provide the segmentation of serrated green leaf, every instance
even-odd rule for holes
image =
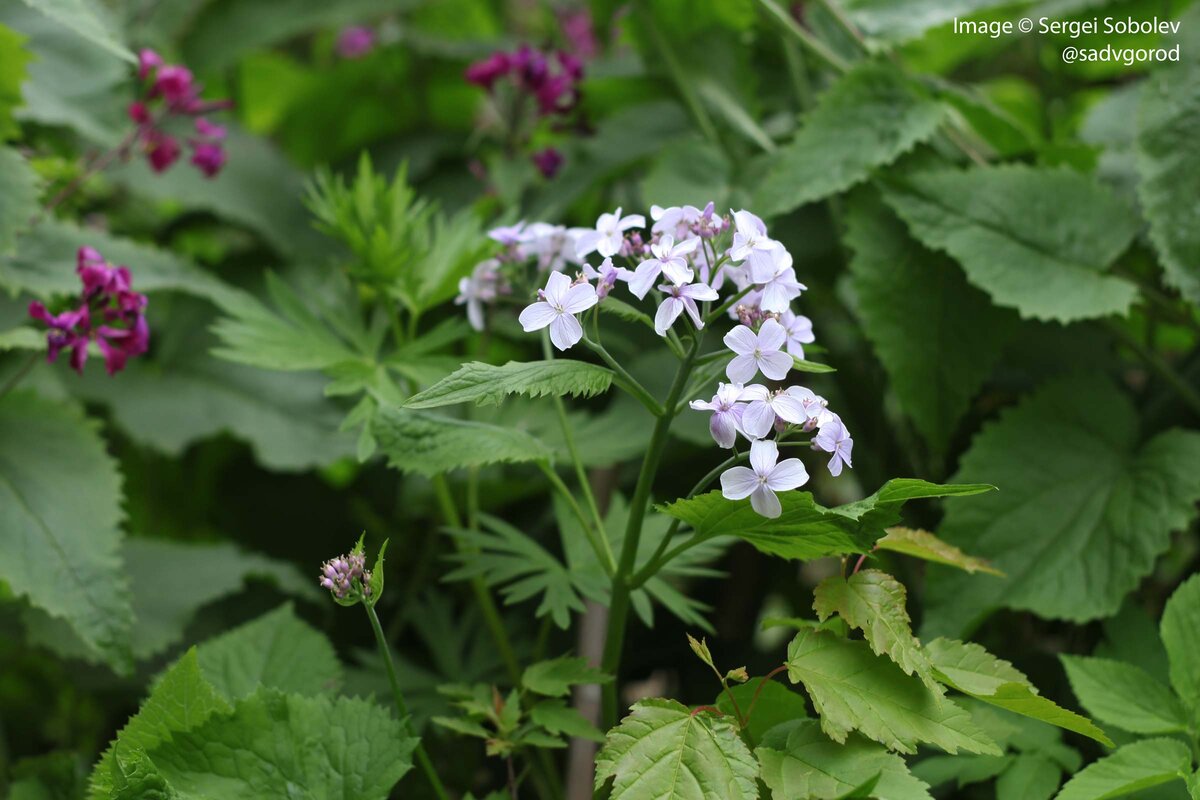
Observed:
[[[791,559],[807,559],[830,555],[867,552],[887,527],[899,522],[901,506],[912,499],[978,494],[995,488],[985,484],[961,485],[938,485],[915,479],[892,479],[868,498],[833,508],[820,507],[809,492],[788,492],[780,495],[782,515],[774,519],[765,518],[753,511],[748,500],[732,501],[725,499],[718,490],[658,507],[661,512],[681,520],[706,537],[733,535],[744,539],[763,552]]]
[[[378,552],[371,570],[371,575],[368,585],[371,594],[364,599],[367,605],[374,607],[382,596],[385,584],[385,553],[390,540],[385,539]]]
[[[753,208],[762,216],[774,216],[847,189],[868,178],[872,170],[890,163],[934,132],[945,117],[946,108],[919,85],[888,64],[866,62],[850,71],[820,97],[815,108],[807,115],[795,139],[766,159],[765,178],[755,191]]]
[[[1049,699],[1040,696],[1025,676],[1008,662],[994,656],[978,644],[940,638],[926,645],[926,652],[935,669],[938,679],[947,685],[986,703],[1081,734],[1111,747],[1112,743],[1106,734],[1087,718],[1062,708]]]
[[[727,717],[707,713],[692,714],[688,708],[672,700],[648,699],[634,704],[631,714],[607,734],[606,743],[596,758],[595,786],[598,790],[612,778],[611,800],[639,800],[650,796],[660,800],[757,800],[758,765]]]
[[[906,607],[907,593],[903,585],[893,577],[879,570],[867,569],[855,573],[848,578],[838,574],[826,578],[815,588],[813,608],[822,622],[835,613],[853,628],[861,630],[874,653],[892,659],[906,674],[918,677],[932,693],[940,694],[944,691],[934,677],[932,665],[912,631],[910,618]]]
[[[326,637],[296,617],[290,603],[205,642],[197,648],[197,657],[205,679],[222,695],[232,701],[246,697],[262,687],[299,694],[314,695],[335,690],[342,681],[342,670],[336,654]]]
[[[94,425],[77,409],[50,401],[28,392],[18,391],[0,397],[0,577],[17,598],[26,598],[33,606],[67,622],[84,643],[118,671],[125,672],[132,668],[131,642],[132,614],[125,576],[120,563],[121,478]]]
[[[1090,178],[1067,170],[1010,165],[916,174],[886,186],[884,199],[903,218],[917,239],[929,247],[950,253],[962,266],[970,282],[988,293],[997,304],[1017,309],[1023,317],[1066,322],[1126,313],[1138,293],[1135,284],[1104,272],[1128,246],[1137,229],[1137,219],[1125,203]]]
[[[112,773],[115,766],[114,759],[150,749],[177,734],[197,726],[213,715],[231,711],[231,706],[205,679],[201,671],[195,648],[192,648],[164,673],[138,711],[118,733],[115,740],[102,756],[92,772],[89,795],[92,800],[106,800],[113,787]]]
[[[1152,569],[1156,557],[1168,547],[1171,531],[1184,528],[1195,517],[1195,503],[1200,497],[1200,433],[1169,429],[1141,445],[1137,416],[1130,400],[1102,375],[1074,375],[1051,382],[983,428],[963,458],[954,480],[987,479],[1002,491],[967,503],[950,504],[938,534],[945,540],[989,560],[1010,578],[983,581],[939,568],[930,569],[925,626],[931,634],[963,635],[994,609],[1004,607],[1031,611],[1041,616],[1080,622],[1116,613],[1124,596]]]
[[[992,575],[1003,577],[1004,573],[991,567],[987,561],[965,554],[958,548],[943,541],[928,531],[899,527],[888,528],[887,535],[876,543],[877,549],[891,551],[964,570],[968,573],[982,572]]]
[[[816,720],[801,720],[775,727],[755,751],[762,768],[762,780],[777,798],[808,798],[826,800],[849,796],[877,797],[889,800],[931,800],[927,785],[910,772],[903,758],[860,736],[852,735],[841,745],[824,736]],[[874,778],[878,778],[865,795],[848,794]]]
[[[610,682],[613,677],[600,670],[589,666],[586,659],[579,657],[562,657],[535,663],[526,668],[522,676],[521,685],[529,691],[549,697],[567,696],[572,686],[583,684],[601,684]]]
[[[470,402],[480,405],[498,405],[508,395],[519,394],[531,397],[554,396],[590,397],[605,393],[613,380],[612,370],[585,362],[563,359],[544,361],[522,362],[511,361],[500,367],[480,362],[465,363],[455,372],[404,402],[406,408],[425,409]]]
[[[404,472],[430,476],[462,468],[489,464],[548,460],[553,452],[542,442],[521,430],[443,416],[381,404],[371,421],[370,430],[389,465]]]
[[[1089,765],[1072,777],[1057,796],[1056,800],[1106,800],[1119,797],[1178,779],[1186,779],[1191,773],[1191,755],[1186,745],[1179,740],[1164,738],[1140,740],[1121,747],[1111,754]]]
[[[1138,196],[1149,224],[1150,237],[1160,255],[1166,281],[1192,303],[1200,305],[1200,228],[1194,222],[1194,195],[1186,188],[1200,183],[1200,155],[1188,143],[1200,139],[1200,60],[1190,42],[1180,45],[1181,63],[1163,65],[1142,84],[1138,121],[1136,128],[1136,161],[1138,177]],[[1194,10],[1179,21],[1184,31],[1200,23],[1200,17]]]
[[[536,724],[544,728],[552,734],[559,734],[569,737],[581,738],[590,741],[603,742],[605,738],[603,733],[577,711],[563,700],[549,699],[538,702],[530,710],[530,718]]]
[[[787,663],[789,678],[804,685],[821,719],[822,730],[832,739],[844,744],[850,731],[856,730],[890,748],[908,753],[914,753],[919,742],[931,743],[951,753],[961,751],[1000,755],[1000,749],[972,720],[970,714],[950,700],[929,691],[918,679],[907,676],[889,659],[874,655],[865,643],[840,638],[829,631],[801,631],[789,645]]]
[[[987,295],[967,282],[958,266],[945,256],[930,251],[912,239],[903,223],[875,197],[864,193],[853,196],[848,206],[846,244],[855,252],[849,263],[857,300],[855,310],[904,411],[934,449],[943,452],[964,413],[995,365],[1017,322],[1017,314],[993,305]]]
[[[28,228],[39,212],[39,180],[37,174],[28,163],[15,149],[0,146],[0,186],[5,187],[0,194],[0,255],[12,253],[19,233]]]
[[[1182,699],[1195,712],[1200,712],[1200,644],[1195,633],[1200,629],[1200,576],[1192,576],[1175,591],[1166,605],[1160,625],[1161,638],[1167,652],[1171,684]]]
[[[287,797],[302,787],[303,795],[316,798],[352,797],[364,800],[384,800],[397,781],[412,768],[411,756],[418,740],[408,735],[404,726],[377,703],[358,698],[307,697],[264,689],[239,702],[230,714],[217,714],[147,751],[148,758],[182,800],[220,797],[224,800],[258,800],[269,797]]]
[[[548,616],[563,630],[569,628],[572,612],[582,613],[585,607],[576,590],[575,580],[564,565],[530,536],[501,519],[480,513],[479,530],[449,529],[446,533],[471,548],[450,557],[458,566],[444,577],[446,581],[458,581],[482,578],[489,587],[497,587],[507,604],[516,604],[537,596],[542,597],[535,613],[538,618]]]
[[[744,730],[749,734],[751,742],[763,742],[767,733],[778,726],[789,722],[808,718],[806,699],[801,693],[793,691],[776,680],[765,680],[765,676],[754,676],[744,683],[729,687],[728,692],[722,691],[713,703],[720,711],[737,719],[739,709],[743,717],[750,717]],[[736,708],[730,697],[730,693],[737,702]]]
[[[1062,769],[1052,758],[1036,753],[1026,753],[1016,758],[1010,767],[1001,774],[996,783],[996,800],[1050,800],[1058,789],[1062,779]]]
[[[1187,714],[1172,691],[1137,666],[1102,658],[1060,655],[1074,694],[1089,713],[1102,721],[1131,732],[1146,734],[1166,734],[1187,730]]]

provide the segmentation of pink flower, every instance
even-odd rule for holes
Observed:
[[[227,135],[227,128],[213,123],[203,117],[197,117],[194,124],[196,132],[202,137],[214,140],[223,140]]]
[[[90,326],[88,308],[86,303],[73,311],[67,311],[54,316],[50,314],[43,303],[35,301],[30,303],[28,310],[30,317],[47,325],[51,329],[47,332],[48,362],[55,362],[61,350],[68,348],[72,349],[71,366],[81,374],[87,358],[88,332]]]
[[[583,336],[582,327],[574,315],[587,310],[598,303],[596,291],[588,282],[574,283],[562,272],[553,272],[549,276],[545,290],[539,290],[539,301],[525,308],[518,319],[526,333],[549,327],[551,342],[560,350],[565,351],[577,343]]]
[[[694,273],[686,257],[694,252],[700,243],[700,239],[689,239],[677,243],[672,235],[668,233],[663,235],[658,243],[649,245],[654,257],[641,263],[635,271],[635,276],[630,283],[630,291],[640,299],[644,298],[654,280],[662,273],[674,284],[678,286],[692,281]]]
[[[211,142],[192,141],[193,154],[190,160],[206,177],[211,178],[215,176],[223,166],[226,160],[226,155],[223,147],[219,144]]]
[[[509,73],[512,66],[512,61],[509,55],[503,52],[496,52],[485,59],[475,62],[468,66],[465,72],[465,77],[467,81],[490,91],[497,80]]]
[[[152,91],[152,96],[161,96],[171,108],[184,109],[190,106],[195,99],[196,91],[192,74],[187,68],[175,65],[165,65],[158,69]]]
[[[750,468],[738,466],[726,470],[721,476],[722,495],[728,500],[741,500],[749,496],[753,510],[766,518],[778,518],[782,512],[782,506],[775,493],[779,491],[790,491],[806,483],[810,477],[800,459],[790,458],[778,463],[778,446],[773,440],[758,440],[751,444],[750,457]]]
[[[138,77],[143,80],[147,78],[151,72],[163,64],[163,60],[155,51],[148,49],[142,49],[138,55]]]
[[[144,125],[149,123],[152,118],[146,104],[140,101],[135,101],[128,106],[128,114],[130,119],[139,125]]]
[[[376,38],[374,33],[370,28],[363,26],[351,26],[342,30],[337,38],[336,51],[340,57],[350,59],[358,59],[370,53],[376,45]]]
[[[152,129],[146,132],[143,142],[148,160],[152,169],[156,172],[162,172],[169,168],[179,157],[181,153],[180,145],[175,138],[157,129]]]

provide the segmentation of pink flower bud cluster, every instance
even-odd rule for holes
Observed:
[[[371,572],[365,568],[365,558],[363,554],[353,552],[329,560],[323,564],[319,578],[319,585],[331,591],[334,597],[339,600],[366,598],[371,596]]]
[[[146,296],[132,290],[130,270],[125,266],[113,267],[92,247],[81,247],[77,254],[77,271],[82,285],[81,293],[70,309],[53,316],[42,302],[33,301],[28,308],[30,317],[47,325],[48,360],[53,363],[63,349],[71,349],[70,364],[81,375],[87,359],[89,341],[95,341],[103,353],[107,372],[112,375],[124,368],[128,359],[146,353],[149,343],[149,331],[144,312],[148,302]]]
[[[193,132],[186,140],[192,152],[190,162],[207,177],[214,177],[226,163],[226,154],[221,142],[226,138],[226,129],[209,121],[203,115],[231,107],[229,100],[207,101],[199,99],[200,84],[195,81],[190,70],[182,66],[166,64],[154,50],[144,49],[139,54],[138,78],[142,83],[141,97],[129,105],[128,114],[137,126],[135,140],[153,170],[160,173],[170,168],[183,153],[178,137],[167,131],[166,126],[170,120],[180,117],[193,120]]]

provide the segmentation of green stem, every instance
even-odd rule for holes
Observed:
[[[601,666],[605,672],[614,675],[614,680],[604,686],[602,700],[605,728],[611,728],[617,721],[617,681],[615,676],[620,664],[630,603],[631,587],[629,581],[636,563],[643,523],[649,505],[651,490],[674,417],[674,410],[687,383],[703,337],[701,332],[694,339],[686,358],[680,365],[663,407],[665,411],[656,422],[629,507],[629,516],[617,571],[612,580],[612,593],[606,637]]]
[[[385,666],[397,711],[405,728],[412,734],[410,715],[401,691],[396,673],[393,659],[376,612],[372,606],[364,603],[364,607],[371,624],[379,650]],[[415,760],[426,776],[438,800],[449,800],[449,797],[422,743],[418,740],[414,753]]]
[[[520,685],[521,670],[503,623],[502,618],[486,585],[479,576],[470,580],[471,589],[513,685]],[[442,473],[432,479],[436,497],[445,522],[450,528],[462,528],[462,522],[447,480]],[[466,545],[456,537],[451,537],[458,553],[478,553],[477,549]]]
[[[0,391],[0,397],[5,396],[17,386],[28,374],[37,362],[40,352],[32,352],[25,362],[13,374],[4,384]]]
[[[550,482],[552,486],[565,500],[580,523],[589,542],[607,576],[611,577],[615,573],[616,567],[615,558],[603,529],[597,530],[580,506],[569,489],[549,464],[539,460],[536,464]]]
[[[816,55],[838,72],[846,72],[849,68],[849,64],[823,42],[796,22],[786,10],[773,0],[759,0],[759,3],[772,19],[804,47]]]
[[[625,390],[641,403],[656,416],[661,417],[665,410],[646,389],[622,367],[602,345],[592,340],[585,335],[582,340],[587,347],[597,353],[605,363],[616,373],[618,385]]]
[[[659,28],[653,13],[642,7],[638,12],[639,21],[652,40],[654,48],[662,57],[672,80],[685,105],[706,138],[724,152],[726,148],[712,120],[695,91],[693,78],[685,73],[670,44]]]
[[[1157,353],[1144,344],[1119,324],[1106,321],[1106,326],[1124,343],[1128,346],[1154,371],[1166,382],[1179,397],[1195,414],[1200,415],[1200,394],[1191,386]]]

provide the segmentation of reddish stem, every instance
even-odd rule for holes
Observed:
[[[774,669],[762,678],[754,694],[746,715],[744,726],[749,724],[753,712],[763,688],[773,677],[787,669],[787,665],[783,664]]]
[[[717,707],[706,705],[701,705],[691,711],[690,716],[694,717],[701,712],[706,711],[721,716],[725,716]]]
[[[862,554],[857,561],[851,573],[851,577],[858,572],[867,557],[867,554]]]

